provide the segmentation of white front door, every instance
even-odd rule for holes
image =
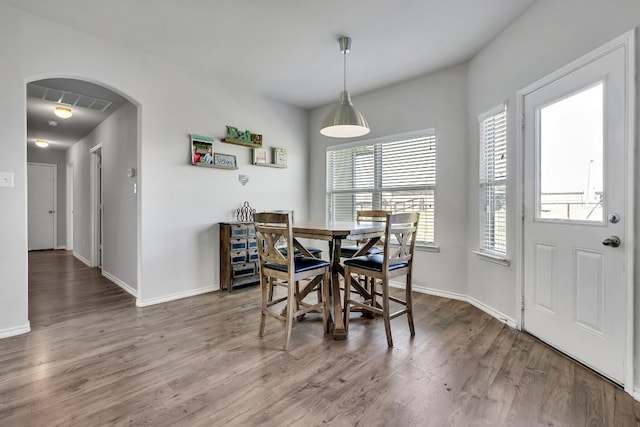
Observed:
[[[626,228],[634,219],[627,217],[631,183],[627,175],[631,164],[627,133],[628,55],[629,45],[622,44],[593,54],[535,85],[524,95],[524,329],[579,361],[619,383],[624,383],[627,334],[628,253],[631,249]]]
[[[56,226],[57,217],[56,210],[56,187],[57,183],[56,174],[56,165],[46,164],[28,163],[28,250],[36,250],[51,249],[55,248]]]

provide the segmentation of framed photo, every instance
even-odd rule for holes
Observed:
[[[273,162],[278,166],[282,167],[286,167],[287,165],[287,150],[283,148],[274,148],[273,151]]]
[[[267,153],[265,149],[257,148],[253,148],[253,163],[254,165],[259,164],[266,164],[267,162]]]
[[[218,167],[225,168],[233,169],[237,169],[237,163],[236,156],[234,155],[218,153],[214,153],[213,164]]]
[[[213,165],[213,138],[206,137],[197,135],[191,135],[191,162],[193,165],[200,166]]]

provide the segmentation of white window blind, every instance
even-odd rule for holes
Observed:
[[[336,221],[354,221],[358,210],[380,209],[395,212],[420,212],[420,220],[416,243],[423,245],[434,245],[434,219],[436,180],[436,138],[434,130],[429,130],[327,148],[327,218]]]
[[[505,104],[485,114],[480,117],[480,175],[479,179],[480,187],[480,251],[499,256],[506,256],[506,180],[507,176],[506,157],[507,128],[506,124],[507,112]]]

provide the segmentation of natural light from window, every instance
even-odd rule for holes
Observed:
[[[539,190],[537,200],[537,218],[544,219],[602,222],[603,218],[603,95],[604,83],[600,82],[588,88],[540,109],[539,176]]]

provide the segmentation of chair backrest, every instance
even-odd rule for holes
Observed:
[[[382,210],[359,210],[356,214],[356,218],[358,222],[362,221],[371,222],[385,222],[387,219],[387,215],[391,213],[390,211]]]
[[[413,257],[419,218],[419,213],[407,213],[387,214],[386,219],[387,220],[385,232],[384,245],[384,252],[386,255],[383,268],[386,268],[391,265],[403,262],[407,262],[411,267]]]
[[[265,263],[284,265],[293,268],[293,256],[294,252],[293,247],[292,212],[287,212],[279,211],[277,212],[262,212],[254,214],[255,227],[259,258],[261,268],[264,268]],[[287,248],[285,256],[281,250]]]

